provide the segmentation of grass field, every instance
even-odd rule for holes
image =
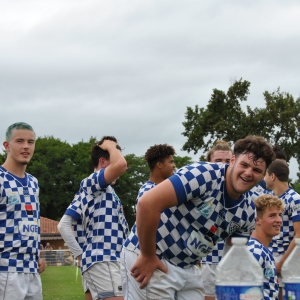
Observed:
[[[43,291],[43,300],[68,300],[85,299],[84,293],[81,281],[81,277],[80,270],[78,270],[78,277],[76,282],[76,266],[68,266],[54,267],[48,266],[44,272],[41,275]]]

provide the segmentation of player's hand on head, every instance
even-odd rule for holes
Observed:
[[[110,140],[106,139],[108,140],[104,140],[99,146],[101,148],[106,151],[109,151],[109,149],[115,148],[117,147],[117,143],[114,141]]]
[[[143,289],[148,283],[152,275],[156,269],[158,269],[165,273],[167,273],[167,268],[156,255],[152,257],[147,257],[140,254],[137,260],[130,271],[131,271],[131,275],[134,277],[137,282],[141,283],[140,288],[141,289]]]

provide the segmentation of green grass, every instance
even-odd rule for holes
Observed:
[[[85,299],[84,293],[82,285],[81,276],[80,270],[78,270],[78,277],[76,282],[76,266],[68,266],[54,267],[48,266],[45,271],[41,274],[43,293],[43,300],[68,300]]]

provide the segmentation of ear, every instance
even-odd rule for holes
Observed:
[[[5,142],[4,140],[3,145],[6,151],[10,150],[9,149],[9,144],[6,140]]]
[[[230,165],[233,165],[235,161],[236,158],[235,155],[231,155],[233,156],[230,158]]]
[[[100,156],[98,166],[100,166],[100,168],[105,168],[105,160],[102,156],[101,158]]]
[[[271,177],[272,181],[275,181],[276,177],[277,176],[273,173],[272,172]]]
[[[160,169],[162,167],[162,163],[161,162],[157,162],[156,166]]]
[[[259,216],[256,216],[256,220],[255,221],[256,225],[260,225],[260,222],[261,220]]]

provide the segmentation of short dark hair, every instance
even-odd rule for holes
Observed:
[[[175,154],[175,151],[173,147],[169,145],[165,144],[157,144],[159,145],[154,144],[156,145],[150,147],[146,152],[144,157],[147,162],[150,169],[152,171],[155,167],[157,163],[158,162],[159,162],[163,163],[165,159],[169,157],[170,156]]]
[[[287,164],[283,160],[277,159],[273,161],[268,168],[267,171],[269,175],[273,174],[277,177],[279,181],[284,182],[288,182],[289,176],[289,168]]]
[[[247,136],[246,138],[238,140],[235,144],[234,147],[234,154],[237,158],[240,154],[248,154],[252,153],[253,155],[253,159],[254,163],[260,158],[264,160],[266,164],[266,169],[270,165],[275,158],[275,154],[271,146],[263,137],[259,136]]]
[[[215,144],[209,151],[207,154],[206,159],[206,161],[210,162],[211,161],[211,157],[215,151],[229,151],[233,153],[233,151],[230,146],[229,143],[223,140],[217,140]]]
[[[273,148],[274,154],[275,152],[276,159],[279,159],[287,161],[287,158],[284,152],[279,145],[274,145]]]
[[[99,159],[102,157],[108,160],[110,159],[110,155],[109,152],[100,148],[101,144],[106,140],[110,140],[115,142],[117,143],[117,139],[113,136],[103,136],[102,139],[94,144],[91,151],[91,156],[93,167],[95,168],[97,167],[99,163]],[[121,147],[117,144],[116,147],[118,149],[121,151]]]

